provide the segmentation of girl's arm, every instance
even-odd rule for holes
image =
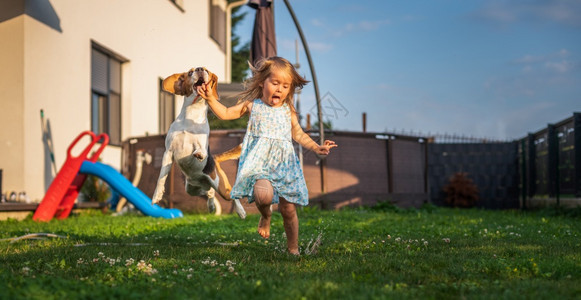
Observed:
[[[312,140],[310,136],[303,131],[298,121],[297,114],[291,113],[292,136],[295,141],[300,144],[304,147],[314,152],[319,155],[324,156],[328,155],[331,148],[337,147],[334,141],[326,140],[323,145],[319,145],[313,140]]]
[[[216,116],[222,120],[229,120],[238,119],[251,110],[252,102],[244,101],[233,106],[227,107],[218,101],[217,97],[213,93],[209,92],[206,85],[202,85],[197,88],[198,95],[207,100],[208,104]]]

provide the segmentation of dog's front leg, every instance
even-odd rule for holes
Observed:
[[[152,204],[155,204],[161,201],[165,190],[165,183],[169,173],[170,173],[173,161],[173,152],[170,150],[166,150],[163,156],[162,160],[162,164],[160,172],[155,191],[152,198]]]

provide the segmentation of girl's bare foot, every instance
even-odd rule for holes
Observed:
[[[258,226],[258,232],[263,238],[268,239],[270,235],[270,216],[267,218],[263,216],[261,216]]]
[[[287,249],[288,253],[292,255],[299,256],[300,256],[300,253],[298,249],[290,250],[292,249]]]

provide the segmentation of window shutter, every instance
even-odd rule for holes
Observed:
[[[109,92],[107,88],[108,84],[107,83],[107,79],[108,75],[107,74],[108,57],[104,54],[100,52],[93,49],[92,52],[91,67],[92,67],[91,71],[92,77],[92,89],[97,92],[105,95]]]

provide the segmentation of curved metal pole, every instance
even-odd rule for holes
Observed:
[[[317,108],[318,119],[319,127],[320,143],[324,143],[324,128],[322,116],[322,110],[318,87],[318,83],[316,75],[310,53],[308,45],[300,25],[292,8],[288,0],[283,0],[294,22],[305,51],[305,52],[309,65],[312,76],[315,93]],[[325,193],[326,188],[324,182],[325,182],[324,177],[324,159],[321,159],[320,163],[321,173],[321,187],[322,193]]]

